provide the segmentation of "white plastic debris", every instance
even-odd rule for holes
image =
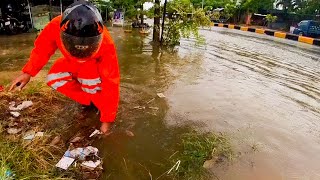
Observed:
[[[44,136],[44,132],[37,132],[35,135],[35,137],[43,137]]]
[[[70,167],[75,160],[74,158],[67,157],[63,156],[65,157],[62,157],[58,163],[57,162],[56,167],[66,170]]]
[[[24,136],[23,139],[26,140],[32,140],[36,137],[43,137],[44,136],[44,132],[38,132],[36,133],[35,131],[31,130],[29,131],[27,131]]]
[[[91,138],[92,137],[99,134],[104,134],[102,132],[96,129],[89,137]]]
[[[95,161],[97,162],[91,161],[84,161],[81,165],[85,167],[93,170],[101,164],[101,161],[99,160]]]
[[[134,137],[135,136],[133,132],[128,130],[125,130],[126,135],[130,137]]]
[[[19,112],[10,112],[10,113],[12,116],[17,118],[18,117],[21,115]]]
[[[8,134],[16,134],[20,132],[21,130],[22,132],[22,128],[18,129],[19,128],[8,128],[7,131]]]
[[[67,170],[69,166],[71,166],[74,161],[77,160],[84,161],[88,155],[94,155],[100,159],[98,156],[98,149],[94,147],[90,146],[87,147],[83,148],[76,148],[70,151],[71,150],[66,151],[64,155],[61,159],[57,164],[56,167],[58,167]],[[101,161],[99,159],[98,161],[94,162],[94,164],[93,165],[90,161],[86,161],[84,162],[88,162],[84,164],[88,165],[88,167],[94,167],[96,163],[97,165],[97,166],[101,164]],[[99,161],[99,164],[98,162]]]
[[[144,110],[145,108],[145,106],[135,106],[134,109]]]
[[[156,110],[156,111],[160,109],[157,107],[149,107],[149,109]]]
[[[33,140],[35,136],[36,132],[35,134],[35,131],[31,130],[29,131],[27,131],[24,136],[23,139],[26,140]]]
[[[157,93],[157,96],[160,98],[165,98],[166,96],[162,93]]]
[[[23,101],[22,104],[21,104],[16,107],[15,106],[15,102],[10,102],[9,105],[9,110],[14,111],[19,111],[27,108],[33,105],[32,101]]]
[[[90,146],[83,148],[77,148],[70,151],[69,150],[65,152],[64,156],[73,158],[83,160],[85,159],[85,157],[91,154],[97,155],[98,153],[98,149],[94,147]]]

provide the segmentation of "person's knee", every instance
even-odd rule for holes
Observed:
[[[62,87],[68,83],[68,82],[72,80],[72,76],[71,73],[65,72],[61,72],[57,73],[49,73],[47,77],[47,85],[51,87],[56,90],[61,87]]]

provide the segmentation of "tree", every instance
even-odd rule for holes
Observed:
[[[320,1],[318,0],[310,0],[306,1],[306,2],[305,6],[301,8],[300,13],[314,15],[320,15]]]
[[[269,13],[266,17],[266,20],[268,24],[269,27],[271,25],[269,24],[276,22],[276,21],[278,17],[276,16],[274,16],[270,14]]]
[[[283,11],[287,13],[288,12],[293,12],[297,10],[301,7],[303,7],[303,5],[305,2],[305,0],[276,0],[276,6],[279,7],[277,8],[282,7]]]
[[[164,40],[163,44],[165,45],[174,46],[179,44],[181,37],[189,38],[192,35],[200,41],[201,38],[198,32],[200,26],[210,26],[210,19],[206,16],[204,11],[201,9],[195,9],[191,4],[190,0],[175,0],[168,2],[168,9],[167,13],[169,14],[168,22],[165,29],[164,35]]]
[[[274,5],[274,0],[242,0],[240,3],[240,7],[241,9],[246,11],[250,13],[256,13],[260,11],[267,11],[273,9]]]
[[[235,4],[226,4],[225,7],[223,14],[224,18],[225,16],[226,21],[227,21],[232,17],[235,15],[237,8]]]
[[[155,0],[154,9],[154,19],[153,36],[153,41],[159,43],[160,39],[160,18],[161,14],[160,9],[160,0]]]

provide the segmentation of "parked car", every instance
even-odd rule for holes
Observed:
[[[315,21],[311,20],[303,20],[305,21],[301,21],[298,25],[293,31],[293,34],[302,35],[300,36],[316,37],[320,37],[320,22]]]

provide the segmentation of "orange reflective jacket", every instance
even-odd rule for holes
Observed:
[[[58,16],[49,23],[39,35],[34,44],[35,46],[31,53],[29,61],[27,62],[22,71],[31,75],[34,76],[40,71],[57,49],[59,49],[64,56],[64,58],[59,59],[51,69],[48,76],[48,85],[59,91],[82,104],[90,104],[92,101],[101,112],[101,116],[100,120],[103,122],[112,122],[115,120],[119,99],[119,82],[120,80],[118,63],[115,46],[107,29],[104,28],[102,44],[98,52],[92,58],[86,59],[86,63],[81,63],[75,58],[70,56],[68,52],[63,47],[60,35],[60,26],[61,16]],[[76,81],[71,82],[71,79],[76,79]],[[97,83],[92,84],[93,80]],[[70,76],[66,74],[70,72]],[[60,76],[62,79],[56,78]],[[65,85],[64,89],[61,85]]]

